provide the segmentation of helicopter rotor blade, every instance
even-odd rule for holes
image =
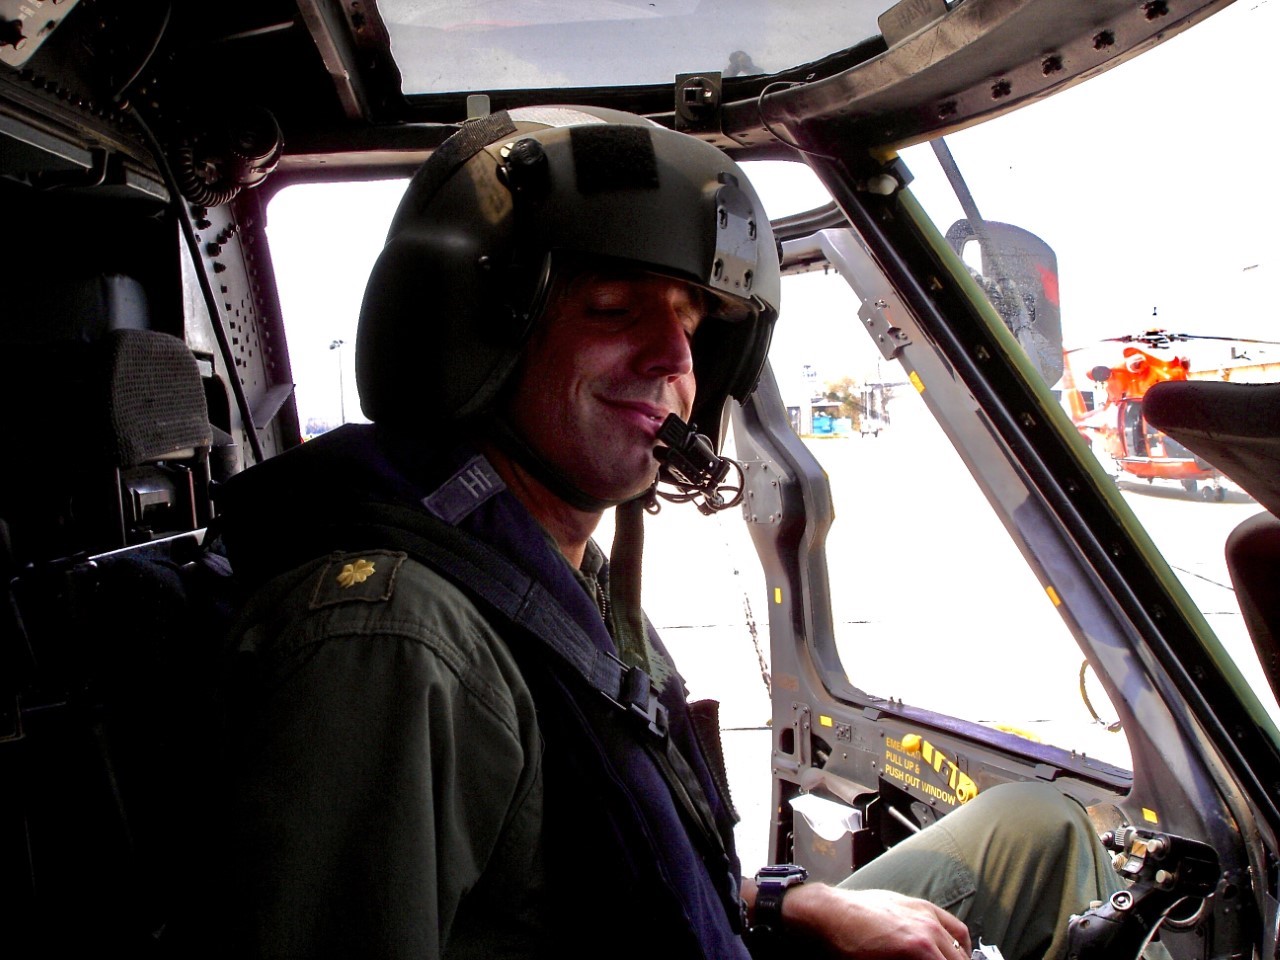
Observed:
[[[1169,335],[1179,340],[1212,340],[1269,345],[1280,345],[1280,341],[1216,335],[1184,334]]]
[[[1129,334],[1107,338],[1102,338],[1102,342],[1140,343],[1157,348],[1167,347],[1176,342],[1184,342],[1192,340],[1210,340],[1267,345],[1280,345],[1280,341],[1228,336],[1185,333],[1176,333],[1163,330],[1150,330],[1137,334]]]

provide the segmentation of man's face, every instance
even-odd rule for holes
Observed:
[[[509,412],[514,427],[539,454],[584,492],[601,499],[622,500],[640,494],[653,482],[658,465],[653,455],[658,428],[670,412],[688,420],[695,393],[691,340],[706,311],[701,289],[675,280],[637,272],[621,274],[585,272],[560,285],[532,337],[519,372]]]

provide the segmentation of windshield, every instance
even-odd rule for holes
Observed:
[[[584,2],[521,0],[462,4],[421,0],[381,0],[378,7],[386,24],[405,94],[417,94],[525,89],[606,87],[672,83],[677,74],[696,70],[719,71],[727,78],[772,74],[819,59],[880,33],[875,20],[889,3],[824,0],[806,4],[801,17],[793,4],[772,0],[701,0]]]
[[[1040,104],[947,138],[946,148],[926,144],[903,152],[915,179],[911,187],[941,233],[955,239],[982,225],[1014,224],[1052,251],[1035,250],[1034,262],[1055,267],[1021,286],[1013,298],[1003,281],[1018,265],[993,261],[973,238],[955,243],[1054,394],[1273,719],[1280,714],[1244,625],[1222,551],[1227,534],[1261,509],[1242,489],[1144,422],[1140,398],[1152,383],[1179,378],[1247,382],[1280,382],[1280,328],[1275,319],[1274,290],[1280,263],[1280,191],[1270,170],[1270,138],[1242,93],[1266,82],[1267,41],[1280,25],[1274,5],[1235,5],[1144,56]],[[1038,634],[1027,630],[1022,646],[1000,656],[1008,680],[1021,675],[1019,666],[1036,657],[1036,686],[1044,682]],[[1088,709],[1108,721],[1106,698],[1093,697]],[[1080,674],[1080,694],[1088,700],[1091,673]],[[1054,344],[1053,322],[1060,322],[1060,341]],[[1011,311],[1000,294],[1024,309]],[[1227,176],[1211,188],[1216,170]],[[1037,303],[1022,300],[1030,289]]]

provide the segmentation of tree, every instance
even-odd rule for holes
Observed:
[[[849,418],[854,428],[860,427],[860,419],[865,410],[864,392],[862,386],[854,377],[846,377],[826,383],[824,396],[828,401],[840,404],[839,416]]]

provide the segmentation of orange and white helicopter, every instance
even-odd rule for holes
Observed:
[[[1099,458],[1118,479],[1126,475],[1147,481],[1164,480],[1179,482],[1187,493],[1209,500],[1223,500],[1225,496],[1221,473],[1181,444],[1150,425],[1143,416],[1143,397],[1152,386],[1162,381],[1191,379],[1191,361],[1173,350],[1173,344],[1193,340],[1213,340],[1271,345],[1277,342],[1220,336],[1173,333],[1158,328],[1105,340],[1125,344],[1120,362],[1111,366],[1100,364],[1089,369],[1088,376],[1106,395],[1100,404],[1087,402],[1100,391],[1085,394],[1075,382],[1069,356],[1082,348],[1064,351],[1064,369],[1061,383],[1063,400],[1075,424]]]

